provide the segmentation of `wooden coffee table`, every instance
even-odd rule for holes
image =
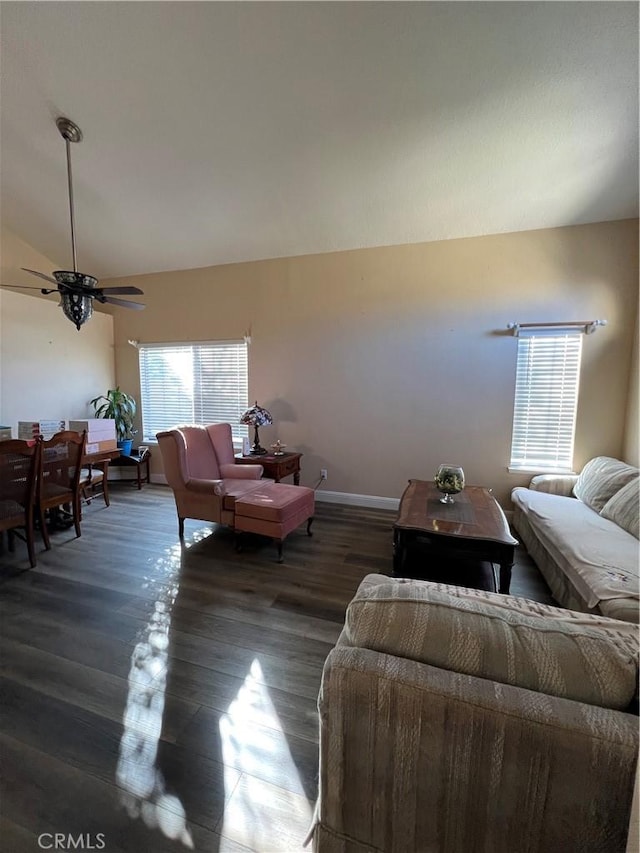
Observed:
[[[477,486],[468,486],[456,497],[453,504],[447,505],[440,502],[441,494],[431,481],[410,480],[401,500],[398,517],[394,525],[393,575],[397,577],[402,576],[408,547],[416,543],[423,544],[431,556],[445,560],[449,558],[469,558],[479,561],[486,561],[499,564],[499,582],[498,591],[505,594],[509,592],[515,547],[520,543],[511,535],[503,510],[488,489]]]

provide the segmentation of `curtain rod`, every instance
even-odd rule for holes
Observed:
[[[605,326],[608,322],[602,318],[597,320],[585,321],[553,322],[529,323],[511,323],[507,324],[507,329],[512,330],[514,335],[518,336],[520,329],[535,328],[545,329],[550,328],[583,328],[585,334],[593,334],[599,326]]]

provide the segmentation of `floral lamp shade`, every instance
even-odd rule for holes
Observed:
[[[250,452],[251,455],[263,455],[267,453],[266,449],[260,446],[258,427],[273,424],[273,419],[269,411],[258,405],[256,400],[256,403],[244,412],[240,419],[240,423],[254,427],[254,441],[253,446]]]

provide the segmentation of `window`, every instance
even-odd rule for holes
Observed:
[[[248,394],[247,363],[247,345],[243,342],[232,341],[191,344],[141,344],[139,348],[139,360],[141,391],[141,406],[144,442],[155,441],[157,432],[182,424],[227,422],[231,424],[234,441],[238,443],[248,434],[247,428],[239,423],[241,415],[247,408]]]
[[[519,331],[517,360],[515,400],[510,469],[545,471],[571,471],[573,466],[573,453],[583,332],[578,330],[554,329],[523,330]]]

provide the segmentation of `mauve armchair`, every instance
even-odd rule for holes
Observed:
[[[173,491],[178,517],[180,538],[184,537],[184,519],[189,518],[218,523],[233,527],[235,516],[235,500],[266,484],[262,478],[263,469],[261,465],[236,465],[230,424],[222,424],[178,426],[172,429],[158,433],[156,437],[161,451],[166,478]]]

